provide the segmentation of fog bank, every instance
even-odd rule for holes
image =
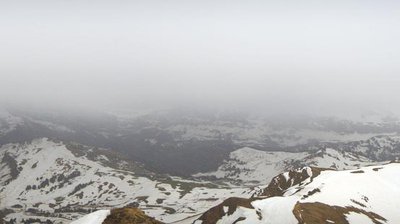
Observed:
[[[55,1],[0,2],[0,25],[2,29],[0,37],[0,103],[54,107],[87,108],[101,110],[176,107],[207,107],[232,108],[260,111],[311,113],[348,113],[364,111],[392,112],[400,114],[399,74],[400,44],[400,3],[396,1],[305,1],[301,2],[293,1],[268,2],[263,1]]]

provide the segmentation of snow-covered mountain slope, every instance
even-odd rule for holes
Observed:
[[[382,161],[385,160],[393,160],[400,157],[400,135],[380,135],[365,140],[359,141],[354,141],[344,144],[337,145],[343,150],[363,155],[374,160]]]
[[[333,223],[394,224],[400,223],[400,214],[398,210],[400,195],[400,163],[389,163],[391,164],[364,167],[359,169],[339,171],[306,167],[281,174],[275,177],[264,191],[248,199],[242,198],[230,198],[203,214],[195,223],[221,223],[225,224],[234,223],[264,224],[269,223],[274,224]]]
[[[71,144],[43,139],[39,139],[25,144],[10,144],[3,146],[0,150],[0,209],[6,220],[14,220],[18,223],[22,222],[22,219],[29,220],[39,219],[43,221],[49,220],[55,223],[66,223],[94,210],[128,206],[138,206],[150,216],[165,222],[177,221],[201,213],[231,195],[252,195],[251,191],[240,188],[233,189],[207,182],[199,182],[171,177],[160,176],[143,169],[140,164],[125,160],[108,150],[92,148],[76,144]]]
[[[255,184],[267,184],[275,176],[290,169],[306,166],[312,166],[324,168],[331,168],[340,170],[357,168],[362,166],[375,164],[370,160],[361,156],[328,148],[326,149],[322,149],[316,152],[301,152],[297,153],[289,152],[267,152],[245,147],[230,153],[229,159],[224,161],[224,163],[215,172],[201,173],[193,175],[197,177],[225,179],[238,184],[254,185]]]
[[[22,125],[23,124],[23,120],[20,117],[12,115],[12,114],[7,111],[3,109],[0,109],[0,136],[4,135],[14,130],[18,125]]]

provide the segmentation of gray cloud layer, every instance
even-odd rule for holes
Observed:
[[[319,111],[364,110],[389,110],[400,111],[399,100],[400,72],[400,1],[368,1],[354,0],[340,1],[159,1],[55,1],[0,1],[0,79],[0,100],[34,104],[82,106],[101,108],[145,107],[191,104],[265,108],[269,110]]]

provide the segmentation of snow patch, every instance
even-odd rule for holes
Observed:
[[[110,210],[100,210],[95,212],[94,212],[84,216],[81,218],[75,221],[71,222],[71,224],[102,224],[102,222],[106,219],[109,214],[110,216]]]

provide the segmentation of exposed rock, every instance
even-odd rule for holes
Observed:
[[[158,221],[157,220],[146,215],[144,212],[137,208],[119,208],[111,210],[111,214],[103,221],[103,224],[155,224],[162,224],[162,222]]]

